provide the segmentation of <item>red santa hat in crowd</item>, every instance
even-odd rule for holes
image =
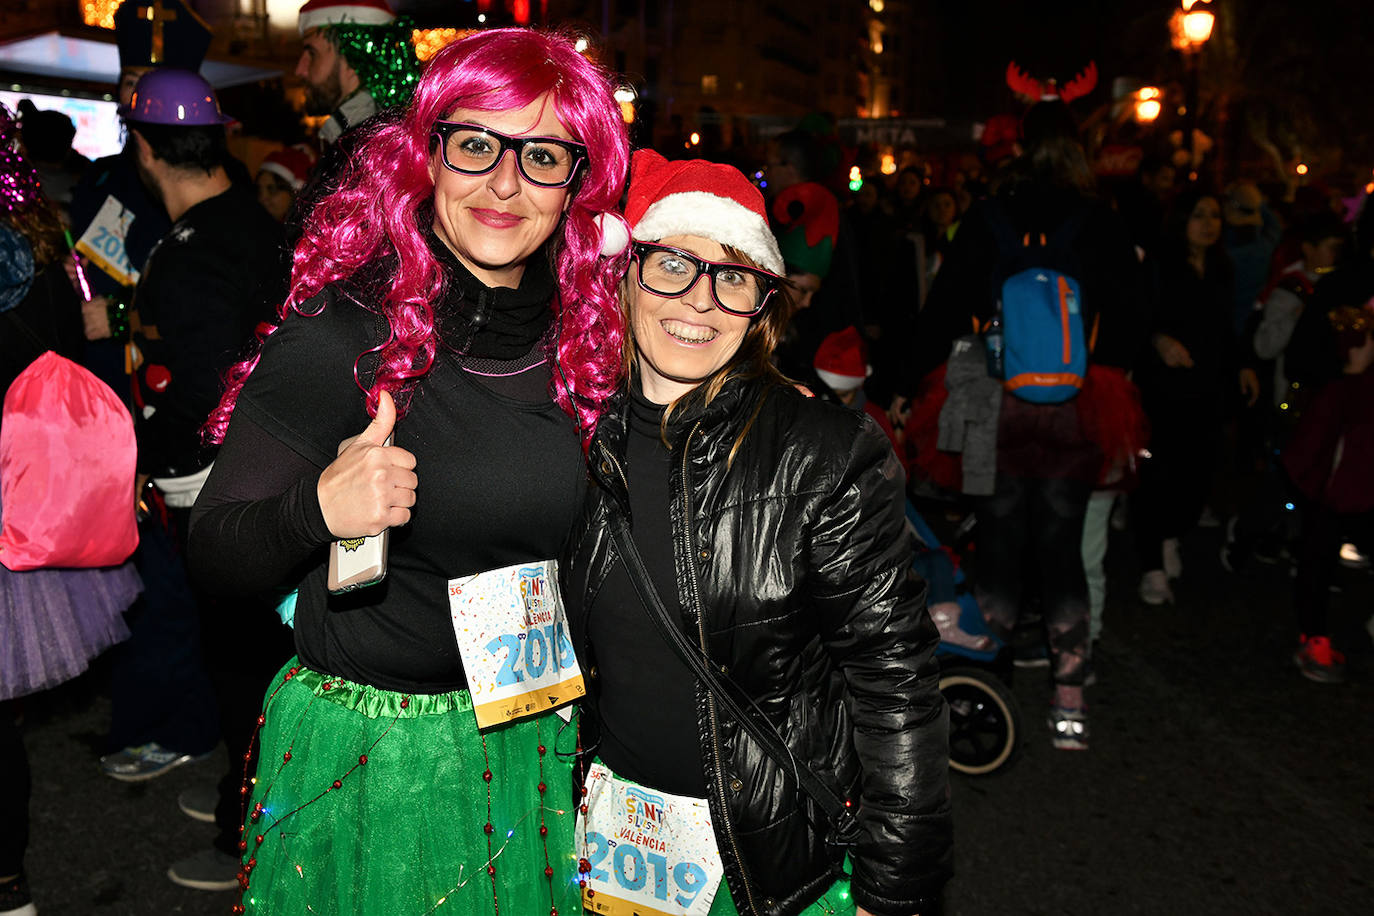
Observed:
[[[745,253],[766,270],[781,275],[785,267],[777,243],[769,229],[766,207],[761,192],[736,168],[703,160],[670,161],[652,150],[639,150],[633,154],[625,216],[632,239],[651,242],[678,235],[691,235],[707,238]],[[609,245],[609,227],[602,225]]]
[[[299,33],[303,35],[312,29],[333,25],[387,25],[397,18],[387,0],[310,0],[300,8],[298,20]]]
[[[304,144],[299,144],[278,150],[267,155],[260,166],[260,170],[269,172],[279,177],[289,185],[293,192],[299,192],[309,177],[315,163],[315,157],[312,150]]]
[[[865,345],[857,329],[851,326],[840,331],[829,334],[823,341],[817,351],[813,364],[818,376],[835,392],[842,393],[861,387],[872,369],[867,362]]]

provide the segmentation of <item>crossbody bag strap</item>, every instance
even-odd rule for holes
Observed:
[[[734,698],[726,686],[705,662],[699,649],[691,644],[670,617],[634,543],[625,516],[613,512],[610,525],[613,538],[629,573],[629,577],[652,622],[662,638],[723,707],[777,764],[792,773],[798,784],[824,811],[835,831],[832,841],[842,845],[853,844],[859,827],[852,802],[842,798],[805,764],[797,760],[768,723],[760,721],[760,717],[744,709]]]

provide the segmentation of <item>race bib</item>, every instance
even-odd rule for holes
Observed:
[[[497,569],[448,581],[452,621],[480,729],[543,712],[584,696],[585,686],[567,630],[565,612],[557,586],[557,561],[551,560]]]
[[[132,286],[137,283],[140,273],[130,261],[125,244],[129,229],[136,216],[111,195],[107,197],[91,223],[76,244],[77,251],[122,285]]]
[[[582,898],[585,910],[606,916],[706,916],[724,875],[707,803],[704,799],[653,791],[622,780],[599,762],[592,763],[587,776],[586,813],[578,815],[577,835],[583,838],[582,856],[590,865]]]

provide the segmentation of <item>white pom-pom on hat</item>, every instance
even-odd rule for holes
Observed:
[[[600,232],[602,241],[600,255],[607,258],[616,257],[625,251],[630,241],[630,230],[629,225],[621,215],[616,213],[607,211],[592,217]]]

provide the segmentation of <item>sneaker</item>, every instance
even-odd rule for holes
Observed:
[[[1179,540],[1175,538],[1168,538],[1162,542],[1162,552],[1163,568],[1167,578],[1171,580],[1181,578],[1183,567],[1181,557]]]
[[[208,823],[215,823],[215,812],[219,799],[217,790],[210,786],[200,786],[187,789],[180,793],[177,798],[178,807],[185,814],[195,820]]]
[[[232,890],[239,887],[238,873],[242,866],[238,858],[211,847],[178,861],[168,869],[167,876],[174,884],[193,889],[211,891],[221,891]]]
[[[0,916],[36,916],[38,911],[32,901],[27,880],[25,875],[21,874],[15,878],[0,884]]]
[[[937,602],[929,606],[928,611],[939,632],[941,643],[974,651],[988,651],[995,648],[994,640],[990,636],[970,633],[960,627],[959,622],[962,610],[957,602]]]
[[[1138,591],[1140,599],[1145,603],[1152,606],[1158,606],[1166,603],[1173,604],[1175,599],[1169,584],[1168,578],[1164,570],[1152,570],[1145,573],[1142,577]]]
[[[1357,545],[1353,543],[1343,543],[1340,549],[1340,563],[1349,568],[1360,570],[1368,570],[1371,565],[1370,559],[1362,553]]]
[[[1332,648],[1329,638],[1325,636],[1300,636],[1300,644],[1293,657],[1295,663],[1303,676],[1317,683],[1338,684],[1345,682],[1345,656]]]
[[[1010,643],[1014,666],[1021,668],[1040,668],[1049,666],[1049,654],[1042,626],[1037,623],[1031,624],[1022,623],[1013,633]]]
[[[1018,668],[1048,668],[1050,663],[1047,649],[1043,647],[1029,647],[1015,651],[1013,658],[1013,665]]]
[[[184,754],[178,751],[169,750],[154,742],[139,746],[129,747],[100,759],[101,766],[106,775],[121,781],[134,782],[155,778],[183,764],[207,758],[211,752],[200,755]]]
[[[1052,734],[1052,744],[1056,749],[1067,750],[1088,750],[1088,725],[1085,709],[1070,709],[1057,706],[1052,706],[1047,721]]]
[[[1280,536],[1268,536],[1256,539],[1251,548],[1251,554],[1256,561],[1264,565],[1273,566],[1292,559],[1292,555]]]

